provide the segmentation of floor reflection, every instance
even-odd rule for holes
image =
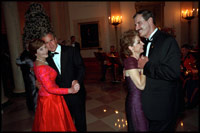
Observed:
[[[100,82],[100,73],[98,73],[99,69],[91,69],[86,65],[87,71],[86,69],[85,86],[87,92],[86,107],[87,127],[88,131],[127,131],[127,122],[125,114],[125,100],[127,92],[124,87],[123,82],[116,83],[112,83],[112,78],[108,78],[105,82]],[[16,95],[9,98],[9,102],[2,106],[2,126],[1,131],[17,131],[19,132],[24,131],[31,131],[32,126],[34,117],[34,113],[28,111],[25,100],[25,96],[22,95],[18,96]],[[199,106],[195,107],[195,108],[186,110],[182,112],[177,123],[176,131],[181,132],[185,131],[188,132],[195,132],[199,131]],[[107,77],[111,77],[108,72]]]
[[[90,83],[86,84],[87,92],[86,108],[87,110],[87,125],[88,131],[127,131],[127,123],[125,115],[125,104],[126,90],[124,90],[121,83],[115,84],[109,82]],[[31,129],[34,117],[34,114],[27,109],[24,96],[13,96],[9,101],[5,107],[5,104],[3,108],[2,121],[2,131],[31,131]],[[199,106],[189,110],[185,110],[180,116],[176,131],[185,131],[190,132],[195,131],[196,133],[199,129],[199,118],[198,114]]]

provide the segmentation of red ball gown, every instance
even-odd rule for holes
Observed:
[[[39,90],[37,102],[37,106],[35,114],[34,122],[33,124],[32,131],[76,131],[71,115],[69,111],[66,103],[62,95],[67,94],[68,94],[68,89],[66,88],[59,88],[57,84],[56,86],[55,80],[57,73],[54,69],[47,65],[43,65],[37,66],[34,65],[34,70],[37,80],[41,83],[41,87]]]

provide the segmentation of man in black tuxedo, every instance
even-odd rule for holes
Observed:
[[[181,55],[179,47],[176,41],[173,37],[166,33],[160,31],[155,25],[155,19],[151,11],[143,10],[138,12],[134,16],[135,28],[139,33],[140,36],[150,40],[147,44],[145,56],[141,57],[138,62],[138,67],[143,68],[146,76],[146,86],[142,94],[142,104],[145,115],[149,121],[149,131],[175,131],[176,121],[176,117],[178,110],[178,98],[180,70],[180,61],[181,63],[180,57]]]
[[[80,85],[80,89],[78,93],[74,94],[72,94],[64,95],[64,98],[70,111],[72,117],[75,123],[76,129],[81,132],[85,132],[87,131],[86,126],[86,121],[85,102],[86,94],[83,82],[85,73],[85,66],[82,58],[78,49],[78,48],[69,46],[59,45],[55,36],[53,33],[48,33],[44,35],[43,35],[42,39],[45,43],[49,51],[49,55],[50,55],[47,59],[47,63],[48,62],[50,66],[56,70],[58,74],[56,78],[56,84],[61,88],[70,88],[72,84],[78,82]]]
[[[71,36],[70,38],[71,40],[71,46],[73,47],[77,47],[79,50],[80,52],[80,43],[77,42],[75,36]]]

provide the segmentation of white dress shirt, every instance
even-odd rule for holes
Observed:
[[[145,56],[147,56],[148,58],[149,53],[150,45],[151,47],[151,42],[148,42],[146,50],[146,52]],[[152,37],[158,29],[157,27],[151,34],[149,37],[149,40],[152,41],[154,39]]]
[[[60,67],[61,61],[61,47],[58,43],[56,50],[54,51],[58,53],[59,54],[54,54],[53,58],[54,62],[56,65],[58,69],[60,74],[61,74],[61,65]],[[52,53],[54,53],[53,51]]]

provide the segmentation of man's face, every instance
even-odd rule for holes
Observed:
[[[150,26],[149,21],[150,17],[147,21],[141,16],[143,15],[139,14],[135,17],[134,21],[135,23],[135,28],[137,32],[138,30],[140,37],[148,38],[149,37],[151,33],[150,32]]]
[[[73,36],[72,41],[75,41],[75,37],[74,38]]]
[[[49,51],[54,52],[56,50],[57,46],[57,39],[51,34],[47,34],[46,36],[42,37],[42,39],[45,43],[45,44]]]

